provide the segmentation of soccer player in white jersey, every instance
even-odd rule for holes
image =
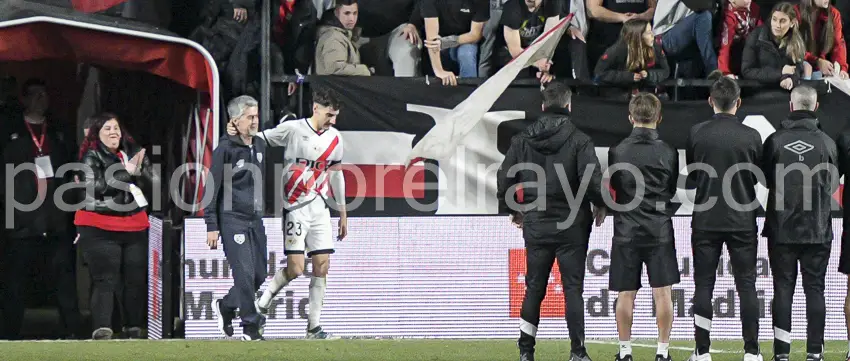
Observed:
[[[312,271],[309,289],[309,311],[306,337],[313,339],[330,339],[335,337],[324,331],[320,323],[320,317],[326,288],[330,254],[335,253],[327,193],[329,187],[340,215],[338,239],[342,240],[347,235],[347,217],[345,205],[345,190],[343,174],[339,168],[343,154],[343,143],[341,135],[333,126],[339,113],[339,101],[329,90],[320,89],[313,92],[313,113],[310,118],[284,121],[274,128],[263,131],[261,135],[265,138],[268,146],[284,146],[283,212],[284,252],[287,257],[287,266],[276,273],[255,306],[265,315],[279,291],[305,271],[305,255],[312,259]]]

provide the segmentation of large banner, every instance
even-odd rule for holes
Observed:
[[[453,217],[382,217],[349,219],[349,234],[343,242],[336,242],[322,317],[325,329],[340,336],[358,338],[516,338],[519,333],[519,311],[524,293],[525,254],[520,231],[503,216],[457,216]],[[186,219],[185,228],[185,335],[187,339],[221,338],[211,309],[213,300],[224,296],[233,283],[229,267],[222,250],[210,250],[206,244],[206,229],[203,219]],[[612,339],[617,337],[614,310],[616,292],[608,291],[609,252],[613,231],[610,217],[602,227],[593,229],[586,263],[569,266],[586,268],[584,291],[587,338]],[[693,339],[692,299],[693,295],[693,263],[691,258],[689,217],[674,217],[674,225],[681,281],[673,290],[675,318],[672,337],[680,340]],[[274,301],[264,333],[267,338],[304,337],[307,325],[309,278],[301,277],[284,289]],[[714,295],[713,339],[741,339],[740,308],[728,258],[725,253],[720,265]],[[826,282],[827,320],[825,338],[831,340],[845,340],[846,334],[843,311],[846,277],[836,271],[841,242],[834,242]],[[569,335],[564,321],[565,307],[557,265],[551,275],[538,335],[542,338],[565,338]],[[759,250],[757,287],[760,313],[760,339],[772,339],[771,314],[772,280],[768,262],[766,240],[761,238]],[[654,339],[658,333],[653,315],[651,291],[647,287],[638,293],[632,338]],[[265,219],[269,256],[268,279],[285,264],[280,219]],[[794,300],[792,338],[805,339],[805,298],[799,278]],[[840,220],[834,220],[833,231],[840,235]],[[235,337],[240,337],[241,329],[235,319]],[[644,272],[643,285],[649,285]]]
[[[445,87],[436,84],[428,85],[417,79],[368,77],[316,77],[311,80],[316,86],[329,87],[340,94],[343,105],[336,126],[342,132],[345,149],[343,163],[347,165],[346,178],[346,193],[354,207],[349,207],[349,216],[482,215],[498,213],[495,191],[495,173],[509,146],[511,137],[524,129],[540,113],[542,100],[536,88],[509,87],[475,127],[459,142],[453,155],[439,162],[429,161],[405,168],[406,162],[413,149],[435,125],[448,121],[448,114],[455,106],[465,100],[475,88],[471,86]],[[592,138],[603,166],[607,163],[607,149],[629,135],[631,127],[627,117],[627,100],[576,95],[572,103],[572,121]],[[711,118],[713,112],[706,101],[664,102],[663,121],[659,128],[660,138],[680,150],[682,156],[681,165],[685,165],[683,151],[691,126]],[[765,137],[776,130],[789,113],[788,98],[780,98],[757,100],[745,98],[738,116]],[[823,130],[835,139],[846,127],[850,114],[846,111],[850,98],[840,90],[821,95],[818,113]],[[676,197],[677,215],[690,215],[692,205],[683,189]],[[363,202],[353,200],[358,194]]]

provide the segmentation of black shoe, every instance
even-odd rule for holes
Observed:
[[[242,340],[247,341],[261,341],[266,339],[262,336],[259,331],[259,327],[255,325],[249,325],[243,327],[243,331]]]
[[[616,354],[615,361],[633,361],[633,359],[632,355],[626,355],[626,356],[621,358],[619,352]]]
[[[592,361],[588,354],[585,352],[571,352],[570,358],[569,361]]]
[[[220,332],[228,337],[232,337],[234,332],[232,321],[235,317],[235,311],[226,309],[223,304],[222,299],[216,299],[213,304],[213,310],[215,314]]]
[[[113,331],[109,328],[103,327],[95,330],[92,334],[92,339],[95,340],[108,340],[112,339],[113,333]]]
[[[130,328],[125,327],[122,332],[124,337],[128,339],[142,339],[142,332],[141,328],[137,327],[128,327]]]
[[[789,361],[789,355],[787,354],[780,354],[778,355],[774,355],[773,360],[774,361]]]
[[[668,352],[668,356],[666,357],[662,356],[664,355],[657,354],[655,358],[655,361],[673,361]]]
[[[520,351],[520,356],[519,360],[522,361],[534,361],[534,352],[532,351]]]
[[[823,361],[824,359],[822,352],[817,354],[809,353],[807,355],[806,361]]]

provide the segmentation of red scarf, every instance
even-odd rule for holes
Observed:
[[[752,17],[751,14],[750,8],[736,8],[731,2],[727,2],[727,11],[733,14],[737,20],[735,29],[734,41],[738,41],[746,38],[752,30],[756,28],[757,19]]]

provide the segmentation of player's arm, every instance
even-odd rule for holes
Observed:
[[[288,139],[291,135],[295,126],[296,121],[284,121],[273,128],[267,129],[261,132],[260,134],[268,146],[275,147],[281,147],[286,146]]]
[[[521,144],[514,138],[497,173],[497,196],[499,207],[499,213],[508,213],[512,214],[516,212],[510,208],[507,202],[507,198],[509,195],[509,190],[520,182],[517,171],[510,169],[519,163],[518,155]],[[515,199],[515,190],[511,195]]]
[[[339,234],[338,239],[343,239],[347,234],[347,220],[346,197],[344,174],[342,168],[343,144],[341,137],[335,153],[331,160],[331,163],[328,169],[329,184],[335,201],[340,218],[339,223]]]
[[[850,166],[850,146],[850,133],[844,131],[838,138],[836,142],[837,148],[838,165],[839,173],[842,177],[848,173],[848,166]]]
[[[213,154],[212,163],[207,176],[208,184],[212,181],[213,187],[207,189],[211,194],[210,200],[204,208],[204,218],[208,232],[215,232],[220,231],[217,212],[224,181],[224,165],[226,157],[226,146],[222,143],[214,150]]]
[[[776,151],[774,137],[775,133],[767,137],[763,146],[763,151],[761,169],[765,176],[766,182],[765,187],[770,188],[775,184],[775,169],[776,165],[774,156]]]
[[[605,202],[602,193],[602,173],[601,166],[595,151],[595,147],[592,141],[588,140],[582,145],[580,145],[577,154],[577,169],[580,174],[580,184],[587,184],[587,196],[592,204],[599,208],[605,208]]]

